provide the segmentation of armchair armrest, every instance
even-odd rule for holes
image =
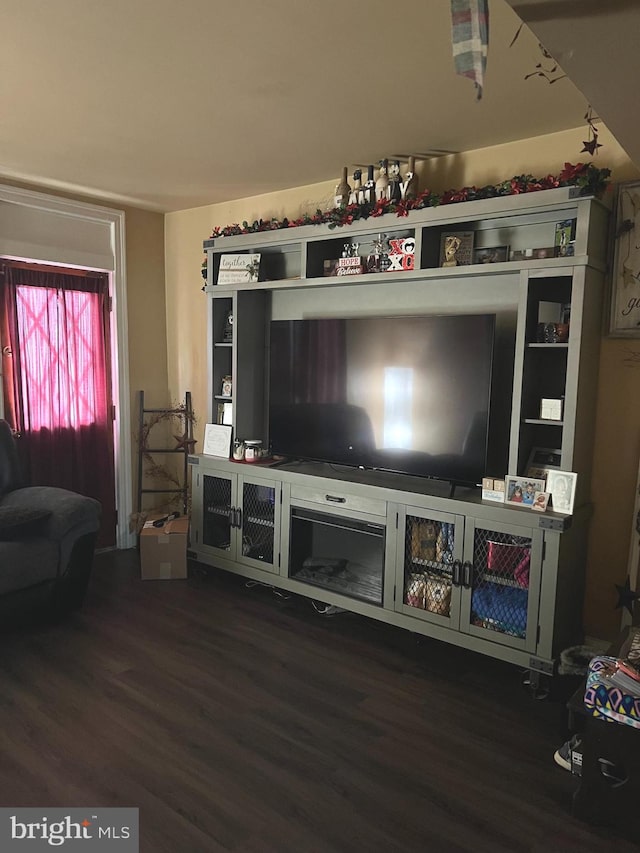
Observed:
[[[98,501],[71,491],[55,487],[43,486],[33,486],[15,490],[4,495],[0,500],[0,506],[38,509],[50,511],[51,515],[43,527],[43,536],[59,542],[72,531],[77,535],[98,531],[100,524],[101,506]]]

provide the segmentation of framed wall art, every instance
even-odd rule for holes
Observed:
[[[640,181],[619,184],[615,209],[615,228],[609,335],[617,337],[640,337]]]

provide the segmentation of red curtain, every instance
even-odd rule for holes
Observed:
[[[115,488],[109,345],[108,278],[105,274],[66,274],[17,263],[6,263],[0,290],[0,321],[5,352],[3,358],[6,409],[5,416],[18,433],[24,474],[31,484],[59,486],[96,498],[103,504],[103,544],[113,544],[114,534],[107,535],[108,528],[115,530]]]

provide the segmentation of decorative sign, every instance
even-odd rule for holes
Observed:
[[[640,337],[640,181],[620,184],[617,198],[615,247],[612,288],[612,299],[610,325],[610,335],[622,337]]]
[[[248,254],[226,254],[220,256],[220,265],[217,280],[217,284],[251,283],[259,281],[260,254]]]
[[[224,458],[229,458],[230,454],[232,427],[227,425],[211,424],[206,424],[205,427],[203,454]]]
[[[415,262],[415,238],[407,238],[403,239],[389,239],[390,250],[388,253],[389,265],[386,270],[388,272],[393,272],[409,270],[413,270]]]

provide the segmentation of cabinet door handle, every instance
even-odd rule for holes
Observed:
[[[455,559],[452,565],[452,582],[454,586],[460,586],[461,582],[461,565],[460,561]]]
[[[472,582],[473,568],[471,562],[465,561],[463,564],[463,579],[462,583],[464,587],[468,589],[472,587]]]
[[[620,787],[628,781],[628,777],[621,768],[609,760],[599,757],[598,762],[602,776],[609,782],[611,783],[611,787],[615,788]]]
[[[325,497],[327,501],[329,501],[337,503],[346,503],[346,498],[344,497],[335,496],[327,494]]]
[[[235,508],[233,507],[229,507],[228,514],[228,520],[231,528],[235,526]]]
[[[241,528],[242,526],[242,508],[237,508],[236,511],[236,527]]]

